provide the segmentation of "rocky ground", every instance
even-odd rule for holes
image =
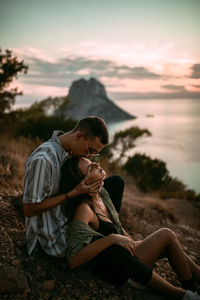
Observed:
[[[22,197],[22,191],[19,187],[12,188],[8,186],[2,186],[0,190],[0,293],[0,299],[53,299],[57,300],[66,299],[130,299],[130,297],[121,294],[121,288],[102,281],[101,279],[93,275],[85,266],[72,271],[68,267],[65,259],[58,259],[48,256],[41,252],[31,261],[27,255],[25,237],[24,219],[21,205]],[[129,185],[125,192],[120,218],[125,228],[135,240],[141,239],[156,230],[162,227],[168,227],[174,230],[179,238],[184,249],[190,256],[195,261],[200,265],[200,208],[194,204],[185,200],[160,200],[155,197],[141,194],[134,186]],[[155,267],[159,273],[175,285],[179,285],[175,275],[165,259],[162,259]]]

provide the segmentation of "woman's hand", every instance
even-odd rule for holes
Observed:
[[[128,250],[131,255],[133,256],[135,253],[135,244],[133,240],[129,237],[117,234],[111,234],[110,237],[112,241],[113,244],[115,244],[119,245]]]

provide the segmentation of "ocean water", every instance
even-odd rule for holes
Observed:
[[[136,146],[131,152],[130,154],[137,152],[144,153],[154,158],[160,159],[166,162],[170,175],[179,179],[189,188],[193,189],[200,194],[200,100],[195,99],[155,100],[148,100],[126,100],[116,101],[115,103],[122,108],[137,117],[136,119],[122,122],[114,123],[109,126],[109,130],[111,137],[118,131],[133,126],[138,126],[141,128],[146,128],[150,130],[153,136],[138,139]]]

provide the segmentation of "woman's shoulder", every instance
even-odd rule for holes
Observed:
[[[82,202],[76,207],[74,217],[75,220],[79,220],[85,223],[86,224],[88,224],[93,216],[94,213],[88,202],[89,201],[84,201]]]

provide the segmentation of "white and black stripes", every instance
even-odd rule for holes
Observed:
[[[57,136],[58,132],[54,132],[51,139],[40,146],[31,154],[26,163],[25,180],[23,202],[27,204],[34,203],[41,203],[45,198],[57,195],[59,191],[59,182],[61,171],[61,167],[63,162],[66,157],[66,153],[62,147]],[[30,256],[38,240],[44,252],[50,255],[57,256],[61,256],[65,255],[67,245],[65,231],[66,233],[67,219],[66,214],[64,209],[61,209],[61,204],[52,209],[32,217],[26,217],[26,234],[28,250]]]

